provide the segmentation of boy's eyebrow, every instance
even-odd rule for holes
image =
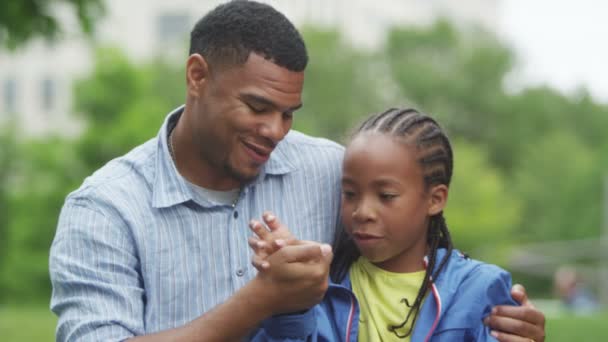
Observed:
[[[280,108],[278,105],[269,99],[262,96],[249,93],[245,93],[240,96],[245,100],[256,102],[260,104],[274,108]],[[301,108],[304,105],[301,103],[297,105],[290,108],[286,108],[288,109],[283,112],[293,112]]]
[[[372,181],[372,185],[380,187],[381,186],[394,185],[398,185],[400,184],[399,180],[392,178],[381,178]],[[341,183],[344,184],[356,184],[356,180],[355,182],[352,178],[343,177]]]

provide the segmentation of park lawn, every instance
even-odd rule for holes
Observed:
[[[55,334],[56,318],[48,308],[48,306],[38,306],[12,307],[0,307],[0,341],[4,342],[55,341]]]
[[[56,322],[56,317],[44,306],[39,307],[8,307],[0,308],[0,341],[5,342],[42,341],[54,341],[54,333]],[[608,341],[608,312],[595,315],[581,317],[571,316],[552,317],[547,320],[546,330],[547,334],[547,341],[554,342],[579,341],[583,342],[604,341]]]

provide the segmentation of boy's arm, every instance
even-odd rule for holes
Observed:
[[[276,341],[286,342],[291,341],[309,341],[307,342],[317,341],[316,335],[317,333],[317,326],[316,322],[317,316],[314,311],[319,307],[317,306],[302,313],[294,314],[277,315],[265,320],[262,324],[262,328],[257,330],[255,335],[251,338],[251,342]]]
[[[483,322],[494,330],[497,338],[500,342],[526,341],[545,342],[545,318],[543,313],[535,307],[529,299],[523,286],[519,284],[515,284],[512,288],[510,292],[513,299],[517,301],[521,306],[505,305],[499,305],[494,308],[489,316]]]
[[[477,268],[462,285],[465,287],[484,295],[479,299],[486,305],[483,314],[485,318],[477,333],[477,341],[501,341],[512,342],[525,341],[529,342],[531,339],[535,341],[544,341],[544,322],[540,327],[532,323],[528,323],[523,319],[526,317],[512,316],[521,313],[527,312],[529,308],[522,306],[516,301],[512,295],[511,284],[511,277],[509,273],[493,265],[484,264]],[[491,321],[497,318],[495,312],[497,307],[503,310],[507,309],[510,316],[506,315],[502,316],[496,323]],[[509,330],[496,331],[500,326]],[[537,339],[541,333],[543,336]],[[506,322],[507,326],[502,326]],[[534,309],[536,311],[542,315],[539,311]]]

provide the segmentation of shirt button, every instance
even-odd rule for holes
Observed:
[[[236,275],[240,277],[242,277],[245,273],[246,272],[242,269],[240,269],[236,271]]]
[[[237,219],[238,217],[238,211],[235,210],[233,214],[234,219]]]

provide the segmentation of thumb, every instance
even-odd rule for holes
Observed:
[[[520,284],[514,284],[511,290],[511,294],[514,300],[521,304],[523,306],[532,306],[532,304],[527,295],[525,288]]]
[[[329,265],[331,262],[333,258],[333,253],[331,245],[326,244],[322,244],[320,248],[322,253],[322,257],[325,262]]]
[[[311,244],[289,245],[284,247],[277,253],[283,253],[286,263],[291,263],[302,262],[302,263],[319,260],[331,254],[331,246],[325,244],[313,243],[315,244],[309,243]]]

